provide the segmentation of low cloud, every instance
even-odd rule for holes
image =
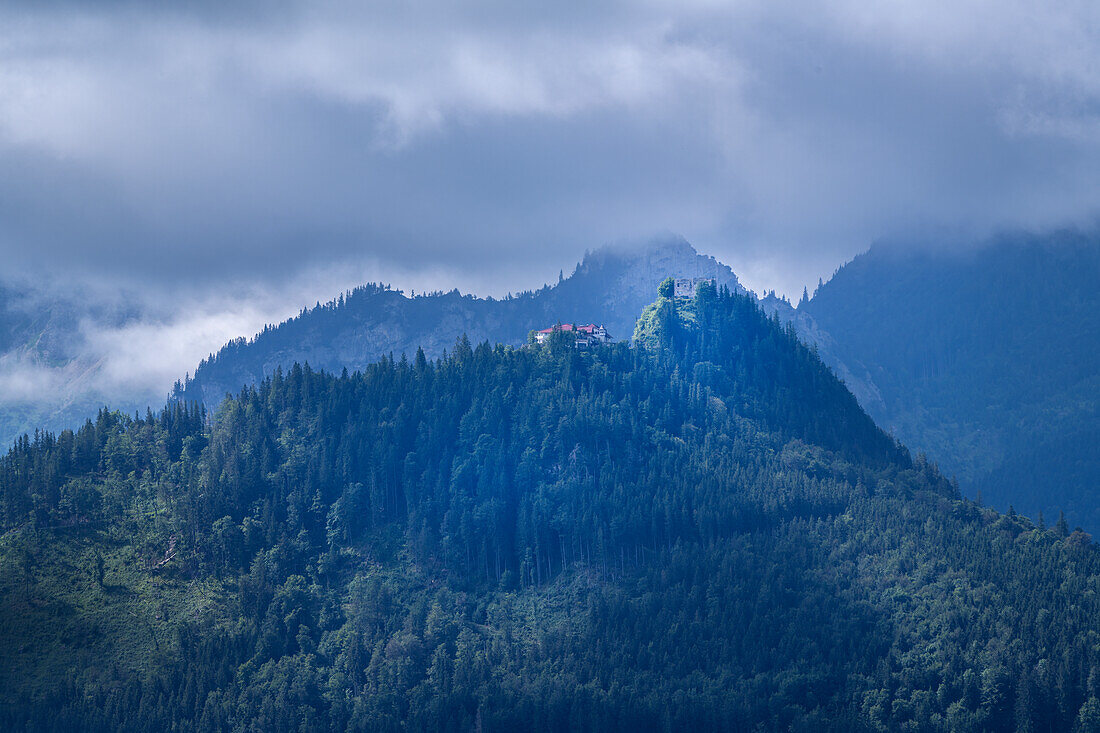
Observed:
[[[53,399],[60,397],[71,383],[70,374],[64,368],[50,367],[20,355],[6,354],[0,357],[0,405],[11,407],[38,404],[48,395]]]

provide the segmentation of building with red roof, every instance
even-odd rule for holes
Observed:
[[[535,336],[537,343],[542,344],[554,332],[575,333],[575,345],[580,349],[596,343],[606,343],[612,341],[611,337],[603,326],[594,324],[576,325],[567,323],[536,331]]]

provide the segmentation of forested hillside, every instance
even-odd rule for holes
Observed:
[[[543,288],[500,299],[475,297],[454,292],[410,295],[379,285],[365,285],[326,304],[305,310],[297,317],[266,329],[252,338],[233,341],[199,365],[194,374],[174,392],[181,399],[201,401],[212,408],[246,384],[256,384],[278,367],[287,368],[296,362],[331,371],[362,369],[385,355],[413,354],[421,347],[429,358],[438,356],[464,332],[474,343],[484,341],[518,346],[526,341],[529,331],[569,322],[604,324],[615,339],[629,339],[639,311],[652,300],[654,289],[665,277],[678,275],[714,277],[719,284],[742,290],[733,271],[713,258],[699,254],[682,238],[663,238],[640,246],[610,246],[588,254],[571,275]]]
[[[0,463],[3,530],[0,542],[0,727],[19,730],[661,730],[690,728],[1064,730],[1100,720],[1100,557],[1085,535],[982,509],[881,432],[792,330],[764,317],[751,297],[703,287],[694,302],[657,301],[643,316],[637,349],[621,344],[579,352],[564,335],[541,347],[474,346],[462,338],[444,358],[383,359],[355,374],[330,375],[295,365],[221,405],[208,428],[201,409],[178,406],[138,420],[104,411],[78,431],[20,441]]]
[[[876,421],[913,449],[927,452],[945,472],[957,475],[969,496],[981,492],[986,501],[1004,510],[1011,506],[1029,515],[1057,516],[1060,510],[1092,531],[1100,528],[1100,373],[1100,241],[1095,234],[1067,232],[1049,236],[1013,235],[998,238],[980,245],[933,249],[917,246],[878,246],[841,268],[802,309],[828,337],[830,361],[842,363],[856,394]]]

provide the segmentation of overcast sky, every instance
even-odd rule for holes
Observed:
[[[8,271],[122,281],[199,291],[243,280],[282,287],[309,274],[313,290],[334,293],[359,277],[395,279],[498,294],[540,284],[601,243],[676,232],[735,268],[749,287],[797,294],[878,238],[926,228],[1038,227],[1094,220],[1100,199],[1100,6],[1094,2],[794,2],[466,3],[442,2],[4,2],[0,12],[0,250]]]

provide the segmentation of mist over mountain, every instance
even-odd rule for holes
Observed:
[[[274,314],[291,314],[312,291],[308,284],[298,284],[275,291],[269,288],[242,286],[228,293],[178,292],[154,287],[126,290],[114,285],[77,281],[12,279],[0,281],[0,439],[7,445],[23,434],[45,429],[55,433],[78,426],[107,404],[130,415],[163,405],[174,381],[196,364],[212,345],[222,343],[234,334],[255,332]]]
[[[107,300],[76,291],[45,291],[28,283],[0,283],[0,440],[9,445],[19,434],[39,429],[58,430],[75,426],[91,415],[109,399],[120,396],[103,372],[101,355],[89,348],[88,329],[120,329],[137,320],[138,310],[124,303]],[[125,409],[146,405],[160,396],[135,386],[119,406]]]
[[[386,354],[411,356],[421,347],[430,358],[441,355],[463,333],[473,340],[518,345],[526,341],[530,331],[569,322],[604,324],[614,339],[630,340],[641,307],[651,301],[657,285],[668,276],[708,277],[739,292],[745,292],[730,268],[700,253],[680,237],[667,237],[639,245],[613,245],[588,253],[572,273],[555,284],[502,299],[480,298],[457,291],[410,295],[379,285],[365,285],[328,303],[304,310],[300,315],[248,339],[235,340],[202,362],[174,396],[216,407],[226,395],[298,362],[329,371],[361,369]]]
[[[503,300],[459,295],[457,291],[413,298],[374,285],[347,291],[348,308],[332,316],[324,306],[288,322],[276,336],[271,327],[259,335],[256,348],[240,348],[266,322],[277,322],[317,296],[331,297],[327,282],[356,282],[353,273],[313,272],[275,289],[250,282],[222,292],[176,292],[150,287],[129,291],[113,287],[89,288],[85,283],[18,280],[0,281],[0,441],[5,445],[37,429],[56,431],[77,427],[106,404],[130,415],[163,405],[175,381],[195,370],[202,356],[236,334],[217,365],[203,364],[191,394],[206,392],[201,398],[212,408],[227,394],[272,372],[274,365],[305,361],[339,371],[345,364],[355,369],[388,352],[413,354],[420,345],[436,356],[462,332],[511,343],[522,343],[531,327],[545,327],[562,313],[605,315],[614,335],[631,333],[635,316],[658,281],[672,271],[716,277],[721,282],[736,286],[737,280],[728,267],[696,254],[683,240],[667,237],[641,245],[617,245],[595,251],[562,283]]]

